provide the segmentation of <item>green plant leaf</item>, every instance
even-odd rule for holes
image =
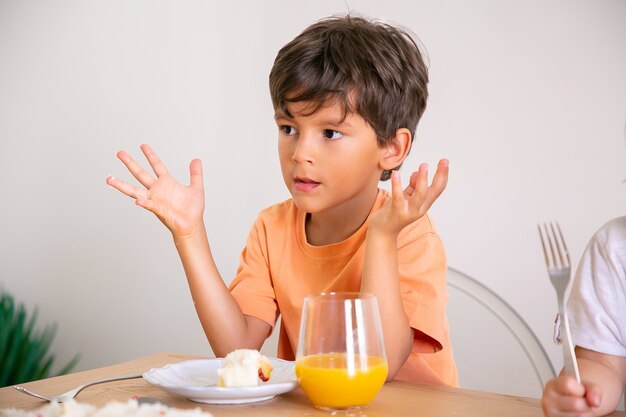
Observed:
[[[55,358],[54,354],[50,354],[46,360],[41,363],[39,372],[40,374],[34,379],[40,379],[44,378],[48,376],[53,363]]]
[[[7,366],[2,370],[0,370],[0,383],[3,386],[7,385],[9,381],[14,380],[16,365],[19,348],[24,338],[24,328],[26,317],[26,313],[24,307],[20,305],[16,311],[16,316],[10,325],[11,329],[8,342],[8,350],[4,356]]]
[[[37,308],[30,315],[22,304],[18,304],[10,294],[0,289],[0,387],[45,378],[49,376],[55,357],[50,351],[51,346],[57,330],[56,323],[49,324],[41,331],[36,330],[36,325],[38,314]],[[58,376],[70,372],[77,364],[80,357],[77,353],[59,372]]]
[[[33,357],[37,366],[43,362],[45,362],[45,357],[48,353],[53,339],[56,333],[56,325],[48,325],[44,330],[42,334],[36,339],[37,343],[34,344]],[[29,377],[31,380],[36,379],[37,370],[33,368]]]
[[[14,316],[14,301],[8,294],[2,293],[0,297],[0,363],[5,362],[1,359],[5,357],[8,350],[9,342],[9,337],[12,327],[12,319]]]
[[[38,315],[37,309],[36,308],[24,328],[23,335],[21,338],[16,355],[15,363],[19,363],[21,365],[14,370],[13,381],[22,382],[28,381],[30,376],[29,374],[30,370],[33,366],[32,362],[34,353],[37,349],[37,338],[33,333],[35,322]]]

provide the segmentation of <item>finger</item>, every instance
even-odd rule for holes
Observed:
[[[595,384],[588,383],[590,384],[585,384],[586,391],[585,393],[585,397],[589,406],[595,408],[599,407],[602,399],[602,389]]]
[[[154,180],[151,175],[146,172],[127,152],[123,151],[119,151],[116,156],[122,161],[129,171],[144,187],[148,188],[153,184]]]
[[[554,388],[557,393],[562,395],[566,395],[578,397],[583,397],[585,394],[585,386],[577,381],[574,377],[566,374],[562,374],[554,380]]]
[[[415,171],[411,174],[410,178],[409,183],[405,189],[404,192],[405,196],[408,197],[412,196],[416,186],[418,175],[419,177],[419,171]]]
[[[392,171],[391,178],[391,192],[392,202],[395,204],[402,204],[404,200],[404,195],[402,191],[402,187],[400,173],[397,171]]]
[[[431,188],[437,189],[440,195],[447,186],[449,170],[449,162],[446,158],[439,161],[437,169],[431,185]]]
[[[442,194],[445,189],[447,185],[449,168],[448,166],[449,164],[447,160],[444,159],[439,162],[438,167],[430,187],[429,186],[427,190],[423,199],[422,207],[423,211],[427,211],[441,194]]]
[[[142,144],[140,147],[142,151],[146,157],[157,177],[168,173],[164,163],[160,160],[156,153],[153,151],[151,147],[146,144]]]
[[[572,397],[565,395],[561,397],[560,396],[556,404],[557,408],[566,416],[587,417],[595,417],[595,414],[592,408],[591,409],[584,398]]]
[[[154,201],[150,200],[146,198],[138,198],[134,201],[136,205],[141,207],[152,212],[156,213],[156,207]]]
[[[587,416],[591,417],[594,416],[594,412],[587,403],[585,398],[570,396],[566,395],[562,395],[557,397],[554,405],[555,409],[559,410],[564,416],[577,416],[583,417]]]
[[[418,209],[422,207],[425,196],[428,190],[428,165],[424,163],[419,166],[418,171],[412,175],[412,179],[414,190],[411,196],[409,201],[411,206]]]
[[[121,192],[126,195],[133,198],[146,198],[147,194],[147,190],[131,185],[119,179],[112,176],[108,176],[106,180],[107,184]]]
[[[190,187],[196,188],[203,189],[203,176],[202,165],[201,160],[197,159],[193,159],[190,164]]]

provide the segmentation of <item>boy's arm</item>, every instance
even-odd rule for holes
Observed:
[[[563,415],[567,413],[577,413],[590,416],[603,416],[615,410],[622,396],[626,382],[626,357],[610,355],[597,352],[576,346],[576,354],[582,382],[580,384],[572,377],[561,372],[559,376],[546,384],[542,398],[542,407],[546,416],[550,417]]]
[[[605,354],[576,346],[576,355],[579,367],[581,378],[587,384],[595,384],[601,391],[600,405],[597,411],[598,415],[602,415],[607,414],[615,410],[623,394],[626,383],[626,357]]]
[[[388,361],[388,372],[387,381],[391,381],[407,359],[411,351],[413,340],[413,331],[405,314],[401,297],[397,257],[397,237],[391,236],[368,229],[365,247],[365,256],[361,291],[376,295],[380,311],[386,353]]]
[[[181,238],[173,238],[183,265],[197,314],[200,319],[203,329],[216,356],[221,357],[236,349],[246,348],[253,349],[260,349],[263,343],[270,333],[272,327],[263,320],[243,314],[239,306],[224,283],[214,262],[204,227],[198,229],[198,234]]]
[[[190,165],[190,186],[182,186],[168,172],[164,164],[149,146],[142,144],[141,149],[156,175],[156,179],[147,172],[126,152],[120,150],[118,157],[143,187],[136,187],[113,177],[107,178],[107,184],[134,199],[138,205],[155,214],[171,232],[185,271],[196,309],[206,335],[216,355],[223,356],[235,349],[246,347],[259,349],[269,333],[271,326],[259,319],[244,315],[224,283],[214,262],[210,248],[203,219],[204,203],[204,196],[201,161],[193,160]]]
[[[406,226],[423,216],[443,191],[447,183],[448,171],[448,160],[441,160],[431,186],[428,186],[428,172],[426,164],[422,164],[417,172],[413,173],[406,189],[402,191],[399,173],[394,171],[391,178],[392,186],[391,199],[372,216],[369,223],[365,246],[365,256],[361,291],[375,294],[378,300],[389,369],[387,380],[392,380],[410,354],[413,340],[413,333],[405,313],[401,297],[398,267],[397,240],[400,231]]]

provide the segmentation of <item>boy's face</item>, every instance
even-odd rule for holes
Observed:
[[[382,170],[380,163],[387,149],[378,146],[375,131],[360,115],[349,113],[343,118],[343,106],[337,102],[331,102],[314,114],[306,115],[310,110],[310,105],[307,101],[288,104],[289,111],[295,117],[291,119],[278,108],[275,117],[279,130],[278,148],[283,178],[297,206],[308,213],[323,213],[339,215],[348,214],[352,211],[370,207],[377,192],[377,186]]]

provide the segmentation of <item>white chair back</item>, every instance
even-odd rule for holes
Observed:
[[[450,328],[452,346],[459,373],[459,385],[463,388],[537,398],[541,397],[545,383],[550,379],[555,377],[555,372],[549,357],[533,331],[518,313],[503,299],[482,283],[453,268],[449,268],[447,278],[449,298],[447,312]]]

